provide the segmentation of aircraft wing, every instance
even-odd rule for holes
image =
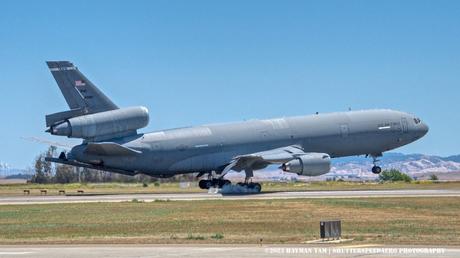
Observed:
[[[237,156],[231,161],[231,163],[224,168],[223,173],[224,174],[231,170],[240,171],[247,169],[260,169],[265,167],[271,164],[280,164],[285,163],[289,161],[298,157],[306,154],[301,147],[296,145],[291,145],[293,146],[288,146],[269,150],[255,153]]]
[[[91,142],[93,143],[88,143],[88,144],[85,151],[87,154],[102,155],[111,156],[126,156],[139,154],[142,152],[111,142],[105,142],[95,143]]]

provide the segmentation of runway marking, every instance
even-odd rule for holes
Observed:
[[[441,246],[395,245],[373,244],[369,244],[342,246],[307,245],[301,244],[276,244],[263,246],[238,244],[230,246],[225,244],[193,245],[188,244],[154,245],[137,245],[133,244],[125,245],[110,245],[106,244],[96,245],[57,245],[0,246],[0,250],[11,250],[11,252],[0,252],[1,257],[27,257],[35,258],[36,256],[53,258],[58,257],[86,257],[90,258],[109,257],[153,257],[157,258],[177,256],[195,258],[212,258],[217,257],[226,258],[243,257],[241,258],[264,257],[295,257],[305,257],[312,253],[315,257],[360,257],[364,256],[381,257],[457,257],[460,250],[458,246],[451,246],[447,247]],[[335,254],[333,250],[339,250],[342,248],[347,250]],[[12,252],[17,249],[36,252]],[[432,250],[432,252],[425,252],[424,250]],[[347,248],[356,248],[356,250],[351,250]],[[360,252],[360,248],[365,249]]]
[[[27,252],[0,252],[0,255],[18,255],[31,254],[35,252],[29,252],[25,251]]]

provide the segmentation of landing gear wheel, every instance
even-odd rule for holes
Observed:
[[[218,183],[218,187],[221,188],[226,185],[232,184],[231,183],[231,181],[229,180],[219,180]]]
[[[261,184],[257,183],[244,183],[240,182],[236,184],[236,185],[240,187],[245,188],[248,190],[252,190],[249,192],[251,192],[255,191],[256,193],[260,193],[262,188]]]
[[[199,187],[202,189],[209,189],[212,185],[212,181],[210,180],[200,180],[199,183]]]
[[[201,190],[202,189],[208,189],[212,187],[221,188],[225,185],[230,184],[231,184],[231,181],[227,180],[213,179],[209,180],[200,180],[198,184]]]
[[[382,170],[380,166],[373,166],[372,169],[372,173],[376,174],[380,174]]]
[[[260,193],[261,191],[261,184],[257,183],[249,183],[248,186],[248,188],[253,189],[257,192]]]

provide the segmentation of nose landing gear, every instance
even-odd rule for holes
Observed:
[[[382,170],[380,166],[373,166],[372,169],[372,173],[376,174],[380,174]]]
[[[372,170],[371,168],[372,173],[376,174],[380,174],[382,171],[381,167],[377,165],[377,161],[378,162],[380,161],[376,158],[382,156],[382,154],[378,154],[380,155],[371,155],[371,156],[373,160],[373,165]]]

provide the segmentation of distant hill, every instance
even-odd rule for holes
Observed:
[[[34,174],[32,173],[34,172],[26,169],[24,169],[14,168],[7,164],[8,163],[0,162],[0,178],[3,178],[14,175],[23,175],[25,176]]]
[[[416,173],[439,172],[443,172],[460,171],[460,155],[447,157],[443,157],[420,154],[385,153],[383,157],[380,158],[380,166],[384,169],[394,168],[406,173]],[[348,173],[352,171],[356,173],[365,173],[369,171],[372,166],[372,159],[363,157],[348,157],[342,158],[334,159],[332,172],[341,173]]]
[[[456,162],[460,162],[460,155],[454,155],[456,156],[451,156],[444,158],[447,160]]]
[[[33,175],[31,174],[11,174],[13,175],[6,176],[5,179],[24,179],[28,180],[32,178]]]

